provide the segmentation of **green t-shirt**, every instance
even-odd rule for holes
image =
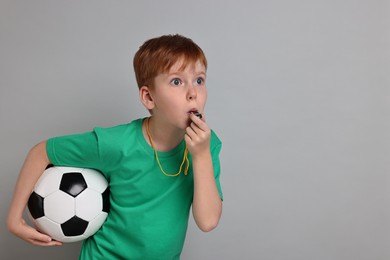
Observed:
[[[186,177],[183,173],[176,177],[167,177],[161,171],[156,161],[153,148],[146,142],[142,132],[142,118],[130,123],[109,128],[96,128],[91,132],[73,135],[57,137],[47,140],[47,152],[50,162],[56,165],[98,169],[105,176],[109,183],[111,208],[107,218],[100,230],[93,236],[84,241],[80,255],[80,259],[140,259],[144,260],[151,259],[179,259],[183,246],[187,228],[190,209],[193,197],[193,175],[190,156],[190,168]],[[168,152],[157,152],[163,168],[167,173],[176,173],[182,161],[186,142],[182,141],[177,147]],[[222,199],[222,193],[219,180],[220,169],[219,154],[221,147],[221,142],[212,130],[210,149],[212,156],[215,178]]]

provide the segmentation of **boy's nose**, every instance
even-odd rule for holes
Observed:
[[[187,95],[187,99],[190,100],[196,99],[197,94],[196,91],[195,87],[191,86],[192,87],[189,87]]]

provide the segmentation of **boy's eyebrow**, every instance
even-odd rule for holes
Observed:
[[[166,74],[169,76],[180,75],[184,73],[181,71],[174,71],[172,72],[167,72]],[[206,72],[202,70],[203,71],[195,72],[194,75],[199,75],[206,76]]]
[[[196,76],[199,76],[206,77],[206,73],[204,72],[198,72],[200,73],[195,73]]]

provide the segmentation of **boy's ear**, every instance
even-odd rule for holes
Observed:
[[[139,93],[140,99],[142,103],[145,107],[146,109],[150,110],[154,108],[155,106],[155,102],[154,104],[153,98],[151,94],[151,92],[148,86],[143,86],[139,89]]]

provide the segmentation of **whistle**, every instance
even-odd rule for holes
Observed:
[[[192,113],[200,119],[202,119],[202,114],[196,111],[197,112],[194,112]]]

